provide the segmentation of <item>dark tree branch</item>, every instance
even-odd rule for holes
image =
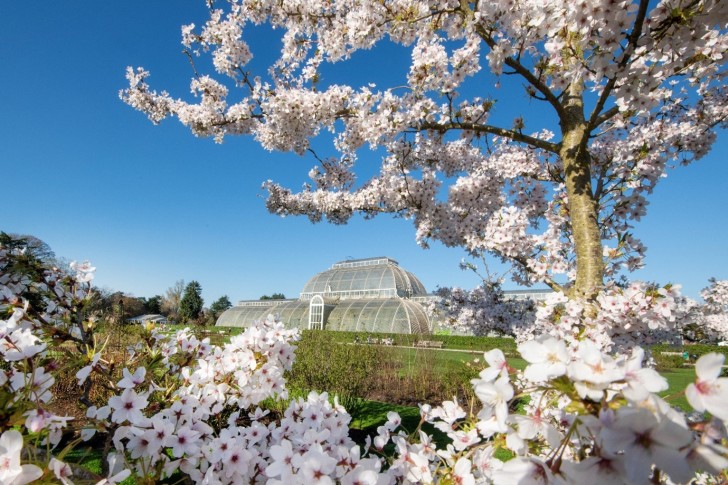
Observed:
[[[456,122],[454,121],[446,124],[426,122],[422,123],[416,128],[420,130],[432,130],[442,132],[453,130],[466,130],[478,133],[487,133],[505,137],[517,142],[525,143],[534,147],[548,151],[559,155],[560,145],[556,144],[530,136],[524,134],[519,131],[506,129],[489,125],[483,125],[472,123]]]

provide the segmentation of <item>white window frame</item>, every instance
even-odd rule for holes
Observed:
[[[309,305],[309,322],[308,326],[309,330],[323,330],[324,308],[324,301],[321,295],[314,295],[311,299]]]

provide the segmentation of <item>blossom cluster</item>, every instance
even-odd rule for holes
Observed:
[[[680,285],[666,285],[662,287],[641,282],[633,282],[627,285],[618,285],[612,282],[605,287],[594,300],[570,298],[563,292],[557,291],[550,292],[543,301],[535,302],[528,300],[508,300],[498,286],[486,283],[469,291],[458,288],[444,288],[439,290],[440,299],[432,305],[431,311],[441,326],[460,332],[484,336],[490,332],[514,336],[518,342],[525,342],[543,334],[549,334],[575,345],[586,337],[598,343],[601,348],[615,351],[632,348],[636,345],[650,345],[656,343],[680,343],[684,325],[697,320],[704,322],[702,307],[698,307],[690,300],[680,295]]]
[[[530,328],[516,329],[517,340],[523,341],[544,333],[548,333],[574,344],[586,337],[598,343],[601,348],[614,351],[628,349],[636,345],[649,345],[662,342],[681,343],[681,326],[690,310],[685,298],[680,296],[680,285],[666,285],[662,287],[641,282],[633,282],[624,287],[611,283],[605,287],[594,301],[584,299],[568,298],[564,293],[555,292],[547,297],[545,301],[538,305],[534,325]]]
[[[607,275],[642,267],[645,247],[632,233],[633,225],[645,215],[650,194],[672,165],[689,163],[705,155],[715,141],[715,129],[728,119],[728,90],[721,81],[728,36],[725,28],[728,8],[719,0],[640,2],[633,0],[603,0],[577,3],[560,0],[500,0],[491,2],[316,0],[291,4],[268,0],[252,2],[233,0],[224,5],[210,4],[209,20],[182,28],[182,42],[192,58],[210,54],[215,73],[195,75],[190,85],[195,100],[178,99],[148,86],[149,72],[142,68],[128,69],[129,87],[120,92],[121,99],[156,123],[173,115],[199,136],[251,135],[267,149],[306,153],[324,132],[339,154],[311,171],[313,182],[296,193],[271,181],[265,182],[270,212],[343,222],[356,213],[374,215],[388,211],[412,219],[420,245],[436,239],[449,246],[461,246],[474,255],[490,253],[513,264],[518,283],[548,282],[562,274],[573,280],[575,263],[570,203],[562,141],[573,134],[527,127],[523,117],[498,125],[490,123],[497,104],[489,89],[514,79],[518,90],[525,84],[528,100],[542,102],[554,117],[550,126],[565,125],[565,99],[581,96],[587,131],[581,135],[588,154],[592,199],[603,245]],[[390,42],[410,48],[406,79],[392,87],[379,87],[365,73],[359,86],[338,85],[334,67],[322,74],[322,65],[344,63],[357,52]],[[246,28],[266,22],[281,33],[281,51],[265,77],[246,71],[253,54],[246,40]],[[383,155],[380,172],[361,184],[354,185],[357,154],[365,144]]]
[[[705,303],[697,308],[696,324],[712,339],[717,340],[724,341],[728,340],[728,280],[716,280],[714,279],[710,281],[710,285],[701,291],[701,295]]]
[[[439,298],[428,305],[432,320],[438,322],[439,327],[459,333],[477,335],[486,335],[494,332],[500,335],[513,335],[517,332],[516,328],[529,328],[533,325],[536,316],[534,303],[529,300],[510,300],[506,299],[503,291],[495,285],[483,284],[469,291],[461,288],[440,288],[436,293]]]
[[[519,345],[520,356],[529,363],[523,373],[514,375],[501,351],[494,350],[484,354],[489,366],[473,381],[474,391],[481,407],[467,411],[456,401],[449,401],[436,408],[424,407],[422,416],[453,439],[446,449],[429,455],[429,460],[444,463],[434,470],[458,483],[646,483],[668,478],[674,483],[687,483],[699,472],[714,475],[724,472],[728,464],[728,450],[721,444],[726,438],[725,418],[728,414],[728,379],[719,377],[724,356],[710,353],[697,361],[697,381],[687,387],[687,398],[695,410],[712,412],[713,419],[691,422],[654,393],[667,390],[667,381],[652,369],[643,367],[644,353],[637,347],[629,354],[613,357],[601,351],[595,342],[585,339],[575,348],[569,348],[563,340],[547,335]],[[525,415],[511,412],[515,396],[529,396]],[[504,462],[495,457],[498,448],[509,450],[514,457]]]
[[[0,374],[0,453],[0,482],[21,485],[42,477],[44,473],[37,465],[30,463],[21,464],[20,453],[28,450],[24,445],[23,434],[13,428],[19,428],[38,437],[35,445],[58,446],[70,417],[56,415],[47,409],[53,397],[51,389],[55,382],[54,372],[59,366],[48,354],[49,339],[80,340],[79,331],[67,322],[74,302],[87,296],[95,268],[86,263],[71,262],[71,267],[76,273],[75,279],[56,270],[32,268],[38,273],[35,278],[26,273],[33,260],[23,249],[0,246],[0,354],[3,364]],[[31,301],[41,309],[31,308]]]

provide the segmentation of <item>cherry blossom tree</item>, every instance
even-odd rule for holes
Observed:
[[[705,303],[697,308],[697,325],[711,338],[717,340],[728,340],[728,280],[717,280],[713,278],[710,281],[710,285],[701,291],[701,295]]]
[[[129,87],[120,93],[122,99],[157,123],[174,115],[196,135],[222,140],[226,135],[253,135],[266,149],[310,153],[313,139],[331,131],[336,156],[316,158],[319,164],[310,171],[312,182],[297,193],[268,180],[268,210],[281,215],[294,214],[343,224],[356,212],[369,216],[387,212],[414,220],[419,243],[425,246],[432,240],[464,248],[473,255],[492,254],[514,265],[514,278],[525,285],[540,281],[560,291],[565,274],[570,297],[594,298],[607,278],[622,268],[640,268],[645,248],[631,229],[646,213],[647,198],[671,165],[689,163],[705,155],[716,140],[716,127],[725,127],[728,108],[724,78],[728,5],[718,0],[607,0],[571,2],[560,0],[441,1],[408,0],[386,1],[338,0],[295,2],[229,0],[210,4],[210,18],[199,27],[192,24],[182,27],[182,42],[194,66],[197,56],[211,55],[214,73],[195,72],[190,84],[195,100],[178,99],[149,87],[147,70],[128,68]],[[323,83],[320,71],[330,63],[345,66],[355,52],[392,43],[410,48],[409,71],[404,85],[380,87],[367,83],[367,72],[360,73],[362,87]],[[281,32],[282,48],[267,73],[250,73],[247,66],[253,55],[246,39],[246,30],[265,22]],[[498,98],[520,96],[519,89],[550,113],[549,125],[526,128],[531,121],[519,115],[512,123],[499,123]],[[356,160],[365,145],[383,154],[380,172],[367,181],[356,182]]]

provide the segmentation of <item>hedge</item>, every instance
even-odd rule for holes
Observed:
[[[711,352],[719,353],[725,355],[728,361],[728,346],[722,346],[702,344],[690,344],[679,346],[673,346],[666,344],[659,344],[651,346],[652,353],[656,355],[662,352],[676,352],[681,354],[686,351],[692,356],[694,355],[698,357]]]

